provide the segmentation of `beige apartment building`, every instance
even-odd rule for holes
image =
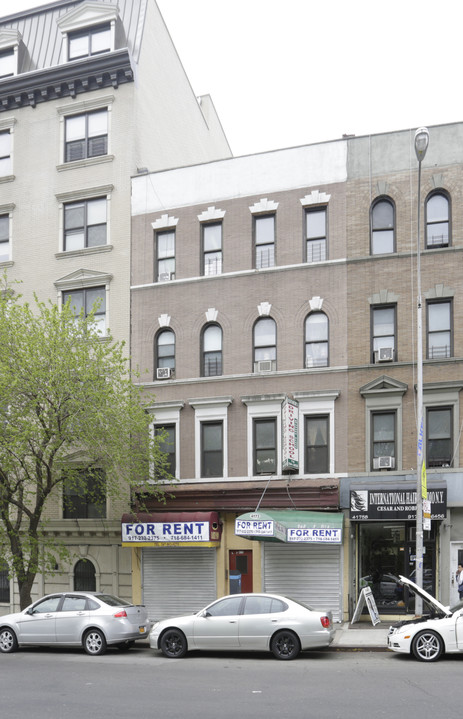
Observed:
[[[111,334],[115,339],[129,341],[130,313],[130,176],[140,173],[231,156],[230,149],[209,96],[196,98],[154,0],[70,0],[62,0],[0,19],[0,267],[12,281],[21,280],[21,292],[29,301],[35,291],[41,300],[50,298],[61,304],[71,295],[76,307],[90,308],[97,298],[101,303],[97,319],[103,337]],[[57,566],[55,577],[39,577],[36,595],[62,588],[103,588],[125,597],[131,597],[131,553],[120,549],[120,516],[126,505],[112,506],[106,501],[97,519],[83,507],[76,516],[67,516],[60,498],[50,515],[49,531],[64,539],[76,556],[70,566]],[[0,567],[0,613],[8,612],[18,605],[4,566]]]
[[[154,431],[162,427],[167,432],[172,474],[178,479],[165,505],[152,504],[149,514],[122,517],[122,546],[134,555],[134,592],[148,605],[152,619],[201,608],[202,603],[228,593],[265,590],[287,594],[317,608],[331,609],[336,621],[352,617],[362,588],[370,585],[382,618],[414,611],[414,601],[395,580],[399,574],[413,575],[415,563],[416,462],[417,162],[414,152],[414,130],[346,139],[205,163],[132,178],[132,320],[131,353],[152,408]],[[456,598],[454,573],[463,551],[463,481],[460,444],[463,341],[461,330],[462,187],[461,180],[463,123],[430,128],[430,144],[423,166],[420,245],[424,327],[424,442],[432,520],[424,535],[424,585],[447,603]]]

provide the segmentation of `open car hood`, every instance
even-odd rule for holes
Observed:
[[[447,616],[451,616],[452,613],[449,608],[444,606],[436,599],[422,588],[420,587],[411,580],[399,574],[399,579],[403,585],[409,586],[414,593],[417,594],[427,601],[427,603],[431,605]]]

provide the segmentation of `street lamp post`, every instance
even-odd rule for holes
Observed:
[[[426,154],[429,142],[429,131],[423,127],[416,131],[414,140],[416,157],[418,162],[417,245],[417,463],[416,486],[416,519],[415,582],[419,587],[423,587],[423,511],[422,476],[424,457],[423,391],[423,357],[422,324],[421,270],[420,243],[421,186],[421,164]],[[422,600],[421,596],[415,596],[415,615],[422,616]]]

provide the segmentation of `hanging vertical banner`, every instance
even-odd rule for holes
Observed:
[[[422,464],[421,475],[421,491],[422,497],[423,499],[427,499],[427,483],[426,466],[424,460]]]
[[[423,499],[423,530],[427,531],[431,531],[431,502],[427,499]]]
[[[299,468],[298,445],[298,402],[285,397],[285,399],[282,403],[282,469],[284,473],[289,471],[298,472]]]

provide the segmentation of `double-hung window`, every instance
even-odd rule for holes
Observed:
[[[394,253],[395,249],[395,209],[393,203],[387,199],[379,199],[372,204],[371,213],[371,255]]]
[[[446,247],[450,245],[450,201],[447,195],[442,192],[435,192],[427,199],[425,207],[426,209],[426,248],[430,249],[434,247]]]
[[[372,447],[371,455],[372,459],[372,469],[378,469],[385,468],[392,469],[395,467],[396,445],[396,413],[392,411],[383,412],[379,411],[371,413],[372,431],[371,429]]]
[[[157,334],[156,341],[156,369],[165,368],[170,368],[171,371],[175,370],[175,333],[170,329],[163,329]]]
[[[11,152],[11,135],[10,130],[0,131],[0,177],[8,176],[12,173]]]
[[[224,460],[223,451],[223,421],[211,422],[201,422],[201,478],[216,477],[222,477]]]
[[[97,470],[93,469],[90,473],[84,470],[80,472],[73,471],[64,481],[63,502],[63,518],[68,519],[83,519],[102,518],[106,517],[106,495],[105,476],[103,470]]]
[[[69,162],[106,155],[108,151],[108,109],[103,109],[77,115],[69,116],[65,118],[65,162]]]
[[[272,318],[266,317],[257,320],[254,326],[254,372],[269,371],[276,369],[276,323]]]
[[[388,306],[373,306],[371,309],[371,330],[372,362],[391,361],[395,359],[395,355],[396,317],[396,305],[390,305]]]
[[[426,409],[426,423],[427,467],[448,467],[452,466],[453,454],[453,408],[449,407],[435,407]]]
[[[68,56],[69,60],[74,60],[96,55],[106,52],[111,51],[111,32],[110,23],[105,24],[88,28],[68,34]]]
[[[170,425],[165,425],[161,426],[157,425],[155,428],[155,433],[158,437],[162,437],[159,442],[159,448],[166,456],[166,467],[167,471],[170,475],[175,476],[176,468],[176,437],[175,432],[176,428],[174,424]]]
[[[310,415],[305,417],[305,468],[304,470],[306,474],[317,474],[328,473],[330,469],[329,442],[329,415],[324,415],[314,416]]]
[[[217,223],[212,223],[202,224],[202,239],[203,261],[203,275],[207,276],[212,275],[218,275],[222,273],[222,222]]]
[[[15,55],[14,48],[9,48],[0,52],[0,78],[2,78],[14,75],[16,70],[16,59]]]
[[[80,316],[82,311],[86,318],[92,309],[94,309],[94,325],[97,332],[103,336],[106,332],[106,291],[105,287],[94,287],[83,289],[74,289],[70,291],[63,292],[63,304],[70,300],[70,305],[73,312],[76,317]]]
[[[306,318],[305,325],[305,368],[328,366],[328,352],[329,348],[328,339],[328,317],[322,312],[313,312]]]
[[[254,456],[253,460],[254,469],[253,471],[254,475],[276,473],[277,469],[277,419],[273,417],[271,418],[264,418],[254,419],[253,426],[253,438]]]
[[[443,301],[428,302],[427,307],[428,328],[427,339],[427,355],[428,359],[435,359],[448,358],[452,356],[452,302],[449,300],[441,300]]]
[[[222,330],[220,326],[215,324],[211,324],[206,326],[202,334],[202,376],[206,377],[222,375]]]
[[[327,212],[326,207],[322,208],[305,210],[306,238],[306,262],[313,263],[323,261],[327,259]]]
[[[107,198],[103,197],[67,203],[64,206],[64,251],[70,251],[105,245],[107,242]]]
[[[156,233],[156,268],[155,272],[158,282],[163,282],[175,279],[175,230],[167,230]]]
[[[255,265],[256,269],[261,269],[275,266],[275,214],[261,216],[254,216],[255,252]]]
[[[8,214],[0,215],[0,262],[5,262],[10,260],[10,219]]]

